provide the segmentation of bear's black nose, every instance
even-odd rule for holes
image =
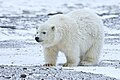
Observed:
[[[35,39],[38,43],[39,41],[39,37],[35,37]]]

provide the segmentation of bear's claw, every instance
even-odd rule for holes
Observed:
[[[96,65],[98,64],[93,62],[87,61],[82,61],[80,64],[80,66],[89,66]]]
[[[64,66],[62,67],[74,67],[78,65],[75,63],[66,63],[62,65]]]
[[[62,67],[67,67],[68,65],[68,63],[66,63],[62,65],[64,66]]]
[[[42,66],[47,66],[47,67],[51,66],[55,66],[52,64],[45,64]]]

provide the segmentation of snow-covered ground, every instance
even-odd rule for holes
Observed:
[[[20,67],[21,66],[33,66],[40,65],[44,64],[43,51],[41,46],[34,40],[35,28],[35,24],[40,23],[41,23],[47,20],[49,16],[46,14],[59,12],[66,13],[72,10],[86,8],[91,9],[91,11],[94,11],[103,19],[105,36],[105,40],[102,52],[100,59],[100,62],[98,66],[89,66],[85,67],[83,66],[68,68],[70,67],[64,68],[61,69],[66,70],[69,72],[81,72],[81,71],[85,72],[86,76],[89,73],[100,74],[118,79],[120,79],[120,0],[10,0],[0,0],[0,66],[0,70],[2,69],[1,66],[4,65],[16,65]],[[56,63],[65,63],[66,60],[63,54],[64,53],[60,53],[58,58],[58,62]],[[0,72],[0,80],[3,80],[2,74],[6,71],[2,71],[4,72]],[[91,78],[95,80],[97,79]],[[20,79],[16,79],[14,80],[18,80]],[[94,74],[89,74],[92,75]]]

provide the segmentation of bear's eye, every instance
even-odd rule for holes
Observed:
[[[37,33],[38,35],[38,32]]]
[[[46,32],[42,32],[42,34],[46,34]]]

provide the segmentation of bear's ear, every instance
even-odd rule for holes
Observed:
[[[55,26],[53,26],[50,28],[54,31],[55,30]]]

